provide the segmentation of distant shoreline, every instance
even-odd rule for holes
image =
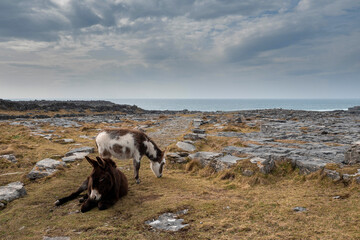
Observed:
[[[360,99],[118,99],[96,100],[6,100],[0,99],[0,110],[7,110],[21,111],[30,110],[44,110],[48,111],[71,110],[82,112],[88,110],[93,112],[120,111],[127,113],[154,112],[170,112],[174,113],[179,112],[229,112],[257,110],[276,109],[319,112],[345,111],[356,106],[360,106]]]

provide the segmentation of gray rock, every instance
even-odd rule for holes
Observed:
[[[304,207],[296,207],[292,209],[294,210],[292,211],[299,212],[304,212],[308,210]]]
[[[251,159],[250,162],[256,164],[259,168],[260,172],[265,173],[263,174],[267,174],[269,173],[273,170],[275,166],[275,161],[270,158],[266,159],[258,157],[255,157]]]
[[[344,163],[350,165],[360,163],[360,144],[354,144],[356,145],[352,145],[346,152],[345,155],[345,159]]]
[[[63,143],[64,144],[68,143],[72,143],[76,142],[72,139],[58,139],[54,140],[54,142],[59,143]]]
[[[193,125],[196,129],[197,128],[206,123],[204,120],[200,119],[194,119],[193,121]]]
[[[191,152],[196,150],[196,147],[192,144],[188,142],[184,142],[178,141],[180,142],[177,142],[176,146],[181,149],[185,151]]]
[[[65,236],[57,237],[49,237],[45,236],[44,235],[43,240],[70,240],[70,237],[63,237]]]
[[[9,202],[21,197],[25,196],[27,194],[23,183],[19,182],[14,182],[2,187],[1,185],[0,190],[0,201],[4,201]]]
[[[331,178],[332,180],[337,181],[341,179],[341,177],[339,173],[333,170],[325,169],[324,170],[324,171],[327,177]]]
[[[13,163],[17,163],[16,157],[12,154],[9,154],[5,155],[0,155],[0,158],[3,158]]]
[[[249,177],[254,175],[255,174],[252,170],[246,169],[242,171],[242,175],[247,176]]]
[[[193,159],[208,160],[212,160],[220,157],[224,155],[222,153],[210,152],[197,152],[192,154],[191,155],[190,153],[189,158],[193,160]]]
[[[206,134],[188,133],[190,134],[186,134],[184,137],[184,139],[188,139],[193,140],[193,141],[206,139]]]
[[[299,160],[295,160],[295,164],[299,169],[301,174],[306,174],[320,170],[324,168],[326,164],[325,162],[324,162],[320,159],[316,159],[306,160],[303,159]]]
[[[177,212],[176,214],[172,213],[165,213],[161,215],[155,221],[155,219],[147,221],[145,223],[150,226],[159,230],[172,231],[178,231],[183,228],[189,225],[187,224],[183,224],[184,219],[178,219],[176,218],[180,215],[186,214],[188,210],[186,208],[185,210]]]
[[[186,158],[188,154],[188,152],[186,156],[183,155],[185,154],[171,152],[166,154],[166,159],[173,163],[185,163],[187,162]]]
[[[205,134],[205,130],[203,129],[196,128],[191,131],[194,133],[201,134]]]
[[[33,169],[28,173],[27,177],[32,180],[45,177],[53,174],[58,170],[57,168],[61,166],[65,166],[66,165],[64,162],[55,160],[53,159],[47,158],[37,162]]]
[[[65,154],[65,157],[70,156],[75,153],[80,152],[92,153],[94,152],[94,148],[92,147],[83,147],[79,148],[73,149]]]
[[[82,159],[90,153],[87,152],[76,152],[71,155],[66,157],[61,158],[63,159],[61,160],[66,163],[69,162],[73,162],[77,160],[81,160]]]
[[[260,132],[266,135],[269,135],[274,133],[277,132],[277,129],[270,125],[262,124],[260,128]]]
[[[247,158],[241,158],[234,156],[228,154],[228,155],[223,156],[218,159],[219,161],[232,165],[237,163],[237,161],[243,160]]]

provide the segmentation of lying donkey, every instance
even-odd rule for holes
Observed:
[[[135,179],[138,184],[140,183],[139,175],[140,163],[141,159],[145,154],[150,160],[150,166],[154,174],[158,177],[162,177],[163,167],[165,163],[164,152],[160,150],[157,146],[146,134],[142,132],[137,130],[123,129],[106,129],[98,134],[96,138],[96,142],[98,149],[99,155],[103,158],[109,158],[112,156],[118,159],[126,159],[133,158],[134,171],[134,175]]]
[[[87,189],[88,193],[79,201],[83,203],[81,208],[81,212],[86,212],[90,210],[97,205],[100,211],[108,208],[114,204],[118,200],[123,196],[127,195],[128,189],[128,184],[126,176],[117,168],[115,162],[110,159],[103,159],[98,157],[94,160],[86,156],[87,161],[93,166],[93,170],[91,174],[82,184],[77,191],[66,197],[57,200],[54,205],[59,206],[71,200],[76,198],[81,193]]]

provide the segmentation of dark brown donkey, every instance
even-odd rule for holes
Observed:
[[[85,212],[90,210],[97,205],[100,211],[108,208],[114,204],[123,196],[127,195],[128,189],[128,184],[126,176],[117,168],[115,162],[110,159],[103,159],[98,157],[94,160],[86,156],[87,161],[93,166],[93,170],[91,174],[81,185],[76,192],[74,192],[68,196],[57,200],[54,205],[59,206],[69,201],[74,199],[87,189],[88,189],[88,193],[79,201],[83,203],[81,208],[81,212]]]

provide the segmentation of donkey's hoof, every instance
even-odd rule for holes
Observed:
[[[62,203],[58,200],[56,200],[54,204],[56,205],[54,206],[60,206],[61,204]]]
[[[136,183],[139,184],[140,184],[141,180],[140,182],[140,179],[136,179]]]

